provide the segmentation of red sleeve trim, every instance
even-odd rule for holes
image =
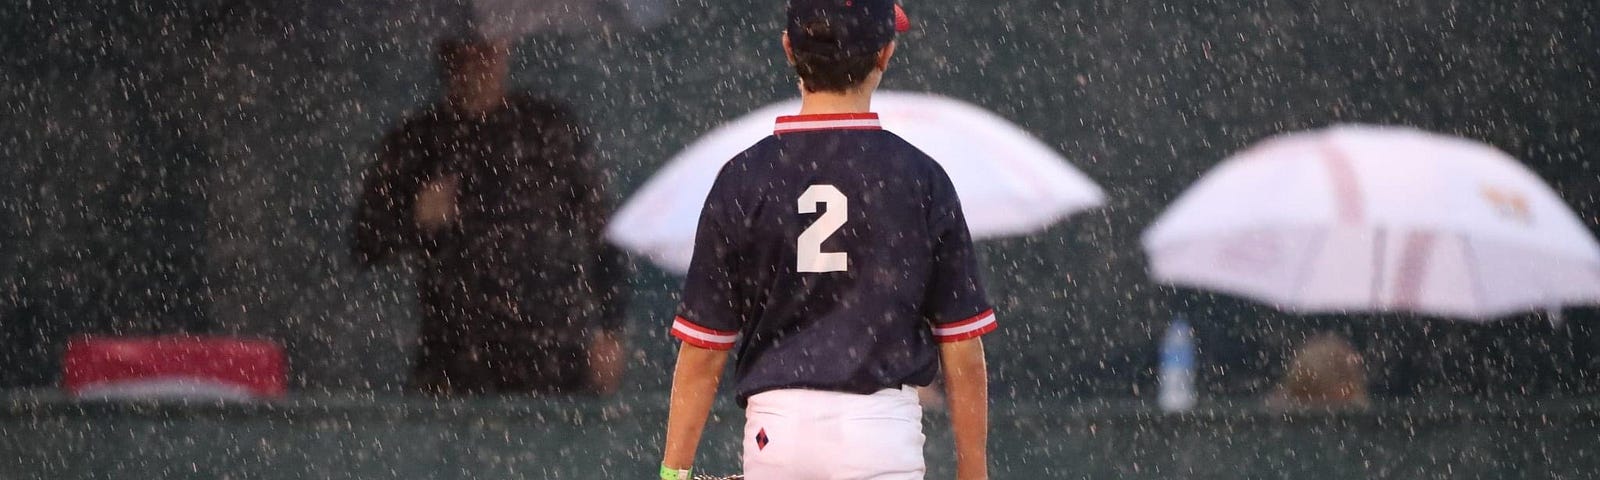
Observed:
[[[689,344],[703,348],[717,350],[730,350],[735,344],[738,337],[738,331],[723,331],[711,329],[697,324],[681,316],[676,316],[669,333],[673,336]]]
[[[954,322],[933,325],[932,329],[936,341],[943,343],[953,342],[977,337],[995,330],[998,326],[993,309],[988,309],[978,315]]]
[[[992,317],[995,311],[991,308],[983,311],[973,316],[952,322],[935,324],[935,328],[959,328],[985,321],[987,317]]]
[[[985,326],[975,330],[960,334],[945,336],[935,336],[936,343],[951,343],[979,337],[998,329],[998,323],[990,323]]]

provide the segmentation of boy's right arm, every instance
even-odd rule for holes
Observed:
[[[721,378],[721,374],[729,354],[727,350],[715,350],[695,346],[686,342],[681,345],[674,373],[663,462],[663,466],[673,469],[690,469]]]
[[[988,400],[986,363],[981,337],[940,344],[941,360],[945,377],[946,401],[954,437],[957,457],[957,480],[984,480],[988,479],[987,470],[986,448],[988,428]]]

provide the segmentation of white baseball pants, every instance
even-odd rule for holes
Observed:
[[[743,466],[746,479],[753,480],[920,480],[924,478],[925,467],[923,455],[924,436],[921,427],[922,410],[913,387],[886,389],[869,395],[813,390],[790,389],[769,391],[752,396],[747,404],[743,448]]]

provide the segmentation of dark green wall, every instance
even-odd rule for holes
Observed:
[[[646,478],[657,466],[666,403],[663,395],[649,394],[604,401],[436,401],[422,399],[304,398],[282,403],[253,405],[64,402],[46,397],[11,396],[0,401],[0,478],[23,480],[155,478],[168,479],[597,479]],[[1600,432],[1600,411],[1593,402],[1552,402],[1499,405],[1440,402],[1385,405],[1371,412],[1274,412],[1239,404],[1168,417],[1136,403],[1003,402],[994,410],[991,437],[991,475],[1011,479],[1238,479],[1242,478],[1347,479],[1585,479],[1600,468],[1594,440]],[[716,409],[695,465],[702,473],[736,473],[742,415],[725,404]],[[925,416],[929,478],[951,478],[953,465],[946,417],[936,411]]]
[[[884,88],[937,92],[988,107],[1035,133],[1108,189],[1109,205],[1036,235],[986,243],[990,284],[1006,326],[989,342],[997,391],[1023,397],[1127,396],[1148,392],[1153,339],[1174,310],[1188,311],[1202,331],[1207,387],[1220,395],[1253,395],[1280,367],[1286,350],[1313,328],[1344,330],[1370,354],[1380,393],[1502,397],[1563,395],[1593,390],[1594,314],[1576,311],[1558,328],[1519,318],[1509,326],[1470,327],[1434,320],[1327,319],[1303,322],[1245,304],[1161,289],[1147,281],[1136,236],[1166,202],[1227,153],[1274,133],[1349,121],[1411,125],[1487,141],[1522,159],[1559,191],[1592,228],[1600,211],[1600,177],[1590,163],[1600,146],[1600,7],[1589,1],[1194,1],[975,2],[924,0],[905,5],[919,26],[904,38]],[[358,2],[16,2],[0,8],[0,117],[0,294],[0,385],[52,384],[62,338],[77,332],[223,332],[278,338],[289,350],[297,390],[389,391],[402,381],[415,324],[405,268],[358,274],[345,258],[345,233],[359,173],[375,140],[407,109],[423,104],[436,92],[429,43],[448,29],[437,5],[396,0]],[[672,22],[645,31],[533,36],[518,44],[517,83],[570,100],[585,114],[619,195],[632,190],[676,150],[720,122],[794,92],[776,49],[781,2],[683,0]],[[664,332],[677,286],[671,276],[646,267],[639,273],[630,334],[638,351],[629,389],[661,391],[672,346]]]

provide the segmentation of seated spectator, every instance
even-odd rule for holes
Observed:
[[[1266,403],[1270,408],[1282,409],[1329,408],[1367,408],[1370,403],[1364,362],[1362,356],[1348,340],[1338,334],[1322,333],[1310,338],[1294,352],[1288,369],[1276,388],[1267,396]]]

